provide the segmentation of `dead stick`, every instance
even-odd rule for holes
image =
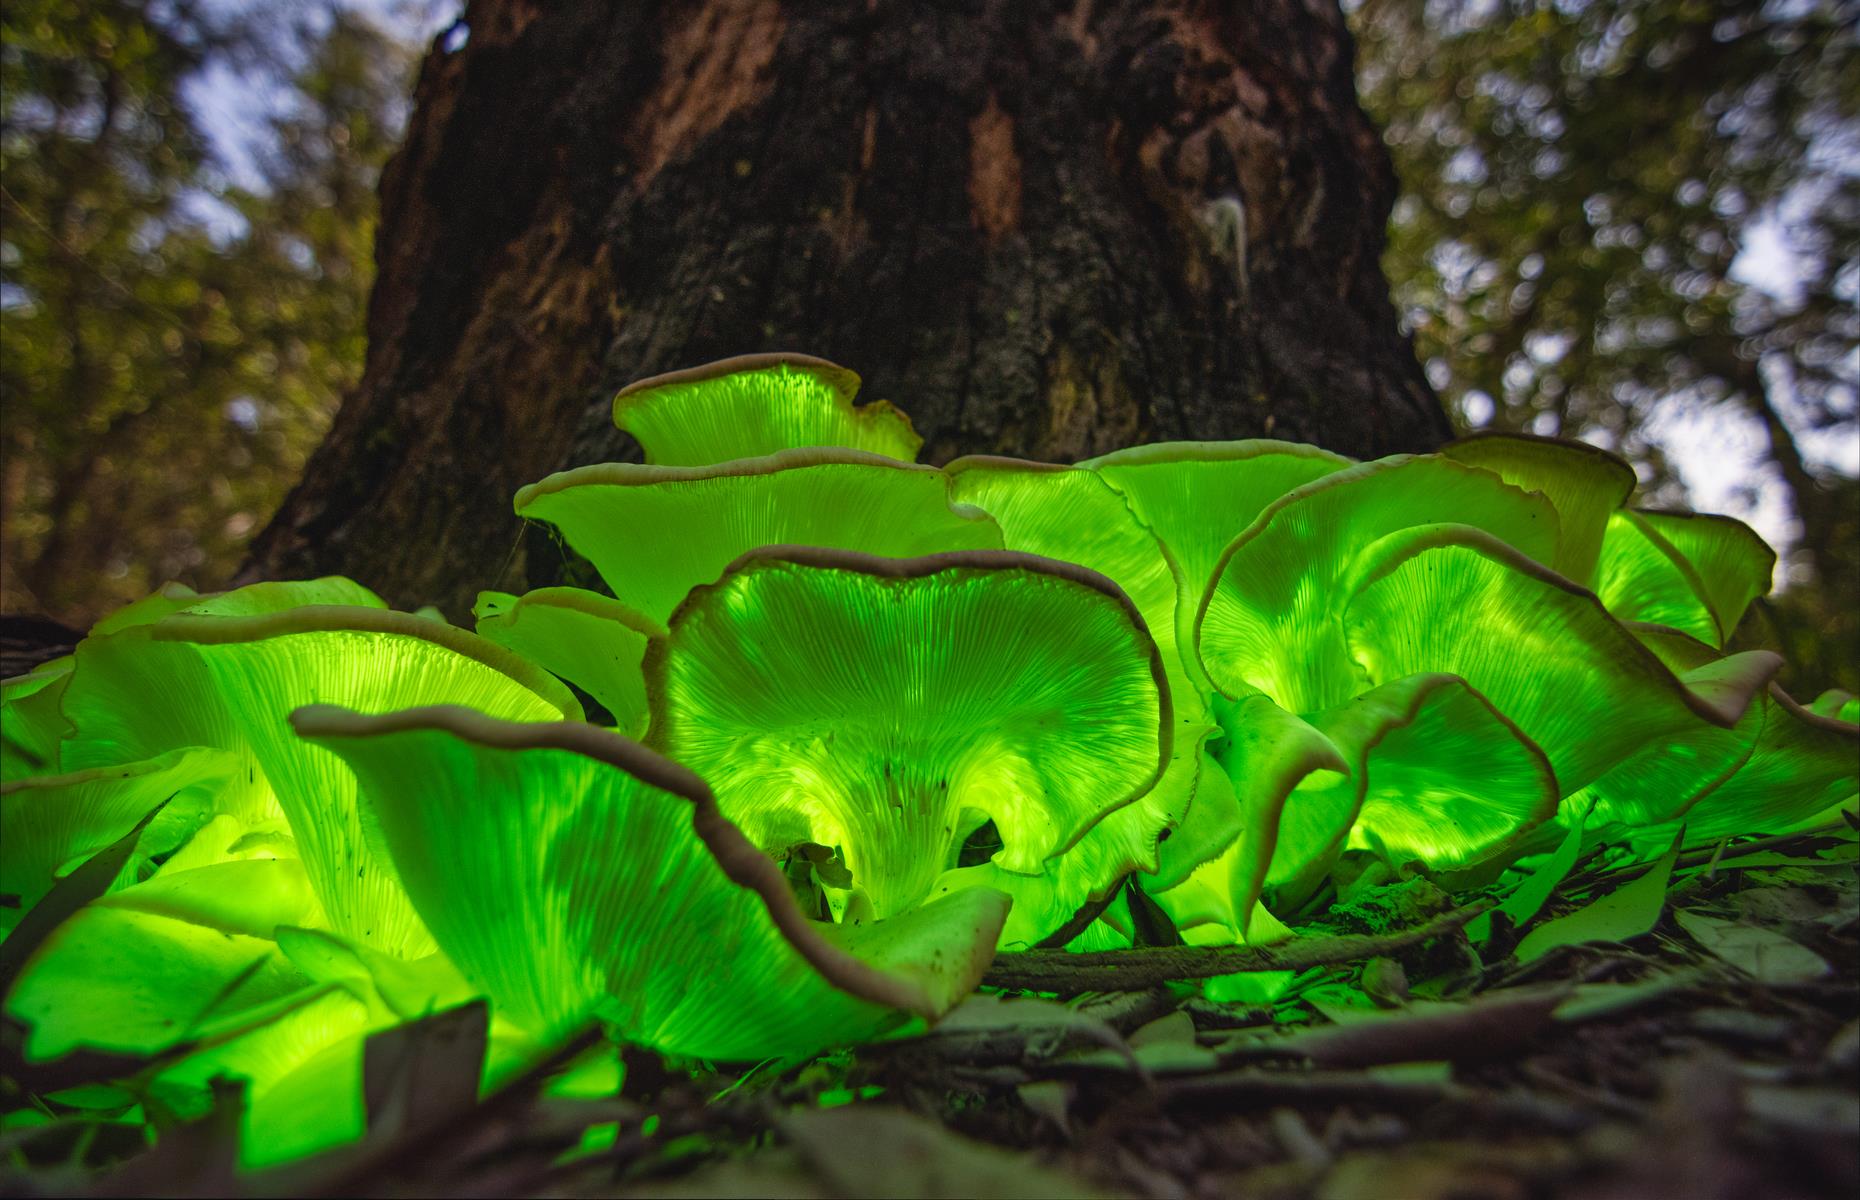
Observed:
[[[1483,900],[1442,915],[1422,925],[1387,935],[1343,935],[1297,940],[1270,946],[1160,947],[1081,953],[1050,949],[1000,953],[982,981],[986,986],[1070,994],[1088,991],[1131,991],[1159,986],[1169,981],[1205,978],[1239,972],[1291,970],[1356,961],[1400,951],[1456,930],[1493,904]]]

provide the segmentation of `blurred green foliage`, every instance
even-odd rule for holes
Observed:
[[[7,407],[0,448],[0,608],[45,611],[79,626],[169,578],[211,586],[229,575],[246,540],[281,499],[362,367],[365,297],[371,280],[376,174],[398,138],[409,62],[404,49],[363,19],[337,11],[316,32],[285,25],[278,9],[228,18],[215,7],[133,0],[73,4],[50,0],[13,0],[0,10],[4,77],[0,90],[0,381]],[[229,183],[184,93],[208,71],[277,72],[285,85],[248,187]],[[299,45],[292,62],[278,48]]]
[[[1656,411],[1730,409],[1768,433],[1771,460],[1802,534],[1785,576],[1793,587],[1767,603],[1768,628],[1746,634],[1778,640],[1792,658],[1792,687],[1860,686],[1860,487],[1816,459],[1815,445],[1860,437],[1855,408],[1860,376],[1860,12],[1847,0],[1365,0],[1353,6],[1363,101],[1384,129],[1403,184],[1385,266],[1432,382],[1461,424],[1589,438],[1629,456],[1658,495],[1683,499],[1648,423]],[[1775,296],[1732,267],[1762,221],[1773,222],[1793,252],[1794,286]],[[1724,470],[1743,470],[1727,447]]]

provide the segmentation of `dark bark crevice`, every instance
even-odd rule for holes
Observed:
[[[1378,266],[1394,175],[1352,91],[1350,43],[1338,12],[1292,0],[1209,3],[896,3],[709,0],[608,6],[472,0],[465,48],[427,56],[406,145],[386,172],[367,372],[300,484],[254,547],[246,578],[346,571],[403,605],[434,601],[458,618],[521,542],[502,586],[539,586],[574,574],[546,536],[520,532],[509,499],[518,486],[573,463],[637,456],[609,419],[607,399],[630,379],[733,354],[790,347],[824,355],[863,373],[867,398],[891,398],[913,416],[931,462],[978,451],[1068,460],[1151,439],[1280,436],[1363,456],[1430,447],[1450,431],[1398,328]],[[1234,211],[1245,243],[1209,232]]]

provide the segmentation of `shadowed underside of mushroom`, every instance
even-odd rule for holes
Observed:
[[[648,638],[664,634],[663,625],[610,598],[580,588],[554,587],[534,590],[520,597],[501,592],[481,591],[473,609],[477,634],[518,654],[585,691],[609,712],[619,732],[636,738],[645,730],[646,704],[641,666]]]
[[[716,584],[695,590],[670,621],[670,637],[647,651],[651,743],[709,780],[724,810],[762,849],[776,853],[803,842],[840,847],[856,888],[881,918],[920,904],[944,869],[955,866],[963,835],[986,819],[995,821],[1003,845],[994,862],[1005,870],[1036,877],[1107,813],[1148,791],[1169,757],[1172,724],[1161,662],[1141,619],[1111,581],[1076,566],[1012,552],[973,552],[900,560],[797,547],[768,547],[742,557]]]

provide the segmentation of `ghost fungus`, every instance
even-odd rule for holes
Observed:
[[[554,523],[576,550],[591,560],[616,598],[653,620],[664,622],[692,588],[710,582],[736,557],[763,544],[806,544],[901,557],[944,551],[1001,548],[1001,531],[979,510],[949,503],[943,473],[856,450],[802,449],[696,468],[603,464],[558,473],[518,491],[515,503],[518,514]]]
[[[152,879],[94,901],[60,925],[27,963],[6,999],[6,1011],[29,1028],[24,1050],[29,1060],[54,1059],[75,1048],[153,1055],[197,1039],[208,1026],[289,995],[308,982],[279,951],[271,933],[278,924],[316,919],[316,904],[298,861],[275,858],[225,862],[184,870],[158,872]]]
[[[217,807],[251,823],[281,814],[288,820],[314,889],[335,929],[396,953],[424,954],[429,943],[388,868],[365,836],[353,778],[339,760],[292,737],[285,716],[306,702],[339,700],[376,711],[425,702],[462,702],[503,717],[540,720],[582,715],[578,704],[559,682],[522,659],[472,634],[408,614],[347,605],[300,607],[251,617],[182,612],[80,644],[62,708],[74,731],[59,747],[66,770],[138,761],[181,747],[203,746],[233,754],[239,763]]]
[[[871,1038],[913,1016],[933,1020],[972,990],[991,958],[1008,898],[976,888],[859,929],[825,925],[804,919],[778,869],[725,818],[706,785],[688,770],[627,739],[583,724],[515,724],[449,706],[372,717],[316,706],[292,716],[301,735],[341,755],[361,777],[380,814],[382,833],[410,893],[445,952],[506,1017],[547,1044],[595,1016],[612,1023],[618,1036],[671,1053],[735,1060],[811,1053],[826,1046]]]
[[[68,728],[59,712],[59,703],[73,663],[70,655],[41,664],[31,672],[0,681],[0,781],[10,782],[57,771],[58,743]]]
[[[1442,456],[1491,472],[1517,488],[1544,496],[1557,512],[1560,524],[1553,556],[1542,561],[1568,579],[1592,587],[1597,561],[1611,514],[1626,501],[1638,482],[1635,472],[1626,461],[1605,450],[1585,443],[1516,433],[1479,432],[1443,446]]]
[[[1703,666],[1681,679],[1610,616],[1593,595],[1487,534],[1464,526],[1445,525],[1397,532],[1371,546],[1341,617],[1347,643],[1371,683],[1380,683],[1429,670],[1462,676],[1546,753],[1565,796],[1586,786],[1641,747],[1679,737],[1701,723],[1730,728],[1781,663],[1777,655],[1752,651]]]
[[[1271,504],[1290,491],[1354,465],[1353,460],[1307,445],[1269,440],[1223,442],[1165,442],[1122,450],[1079,464],[1096,472],[1125,497],[1134,514],[1170,551],[1181,573],[1185,600],[1181,607],[1191,617],[1225,548]]]
[[[855,407],[859,375],[825,360],[795,352],[740,356],[636,381],[617,393],[612,411],[617,425],[640,442],[649,465],[701,466],[805,447],[845,447],[911,462],[922,444],[908,417],[885,400]]]
[[[1336,472],[1288,493],[1267,509],[1227,547],[1201,600],[1195,624],[1197,652],[1212,681],[1231,696],[1257,689],[1291,712],[1311,712],[1346,702],[1369,684],[1345,643],[1338,610],[1360,568],[1359,559],[1378,538],[1400,530],[1448,521],[1477,526],[1541,563],[1553,559],[1559,532],[1557,513],[1545,497],[1525,493],[1489,472],[1440,458],[1393,457]]]
[[[12,907],[0,909],[0,931],[8,930],[45,895],[59,876],[132,830],[157,804],[168,803],[143,833],[116,886],[129,886],[150,857],[171,852],[205,822],[212,796],[238,766],[230,754],[203,748],[185,748],[123,766],[89,769],[65,775],[37,776],[0,785],[0,893],[12,897]]]
[[[1033,876],[1108,813],[1149,791],[1170,755],[1171,716],[1160,659],[1141,619],[1109,580],[1076,566],[1013,552],[969,552],[900,560],[797,547],[767,547],[740,558],[717,583],[695,590],[670,621],[670,637],[647,651],[651,744],[707,778],[725,812],[759,846],[776,852],[804,841],[840,847],[854,882],[882,918],[920,904],[944,869],[954,865],[964,831],[992,818],[1003,842],[994,862],[1005,870]]]
[[[1611,515],[1601,551],[1595,591],[1617,619],[1666,625],[1720,648],[1727,642],[1752,600],[1768,591],[1776,556],[1754,531],[1739,521],[1722,516],[1623,509]]]
[[[1193,817],[1197,798],[1204,804],[1203,833],[1215,839],[1231,824],[1231,799],[1216,785],[1203,785],[1214,768],[1202,749],[1213,729],[1206,706],[1207,687],[1194,657],[1176,637],[1184,589],[1179,568],[1166,546],[1137,517],[1126,500],[1098,471],[992,456],[972,456],[954,460],[946,468],[953,498],[987,512],[1001,528],[1006,548],[1078,564],[1110,579],[1129,596],[1154,637],[1167,677],[1175,723],[1171,761],[1154,789],[1100,821],[1058,865],[1053,880],[1036,886],[997,873],[992,883],[1016,894],[1016,908],[1009,921],[1010,945],[1040,940],[1131,871],[1185,873],[1197,853],[1217,853],[1219,847],[1203,840],[1175,841],[1167,868],[1162,861],[1162,838]]]
[[[1004,548],[1077,564],[1112,580],[1126,594],[1142,616],[1168,664],[1174,642],[1178,568],[1153,532],[1140,523],[1121,495],[1097,473],[1086,469],[991,456],[970,456],[954,460],[945,467],[951,498],[988,514],[1001,529]]]
[[[620,732],[636,737],[644,730],[646,704],[641,664],[648,638],[663,635],[663,625],[612,599],[577,587],[551,587],[532,591],[520,597],[489,591],[480,593],[473,609],[477,634],[526,658],[591,695],[610,714]]]
[[[1593,807],[1589,827],[1632,830],[1684,819],[1690,841],[1753,833],[1784,833],[1831,817],[1827,810],[1851,800],[1860,789],[1860,732],[1850,700],[1843,713],[1840,693],[1830,693],[1805,709],[1774,685],[1756,695],[1732,728],[1700,724],[1677,737],[1645,746],[1582,791],[1578,800]],[[1718,653],[1710,644],[1670,627],[1632,623],[1626,627],[1672,671],[1691,681],[1723,668]]]

